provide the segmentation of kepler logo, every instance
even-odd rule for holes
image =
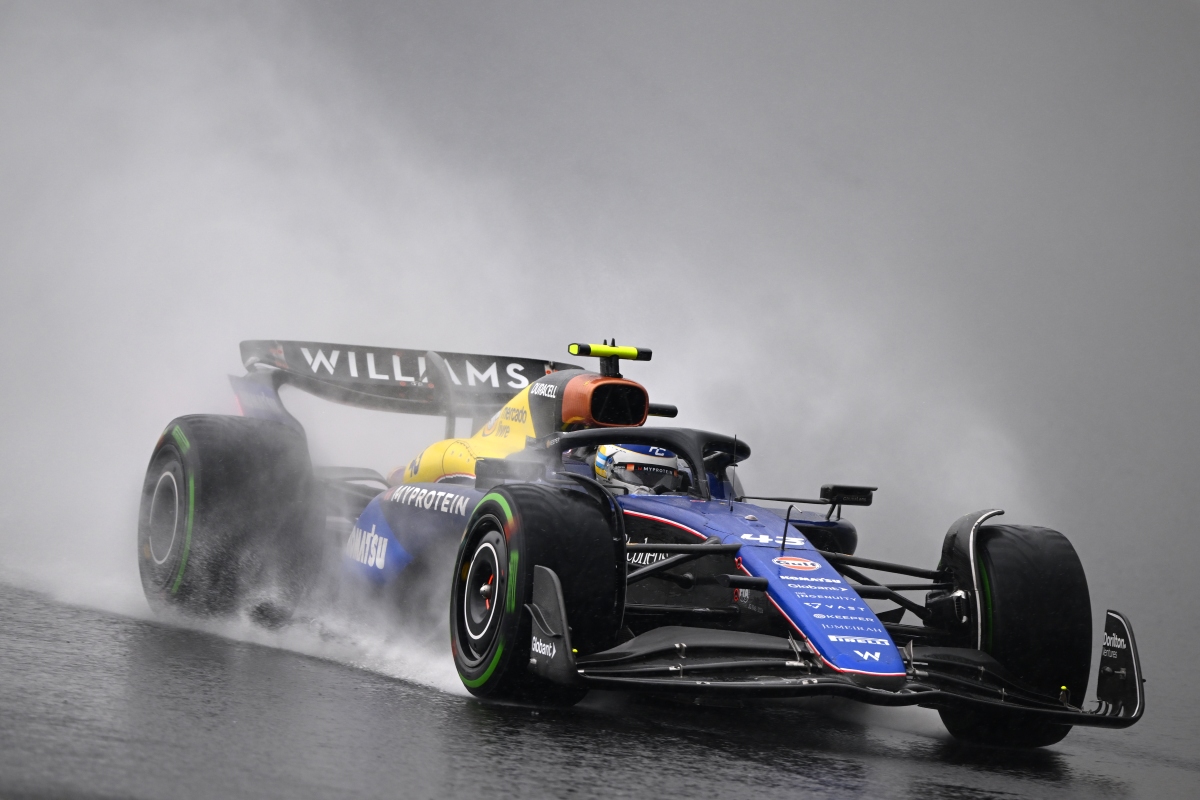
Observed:
[[[552,643],[543,642],[535,635],[532,636],[531,650],[535,653],[553,658],[556,652],[556,646]]]
[[[372,525],[371,531],[364,531],[355,526],[349,536],[345,548],[346,555],[362,564],[382,570],[384,567],[388,540],[375,534],[375,525]]]
[[[806,559],[793,556],[781,556],[773,559],[774,564],[793,570],[804,571],[811,571],[820,569],[821,565],[815,562]]]

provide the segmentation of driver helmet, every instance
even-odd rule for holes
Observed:
[[[679,489],[681,481],[678,459],[675,453],[658,446],[629,444],[600,445],[595,456],[594,471],[600,481],[609,485],[624,487],[632,494],[658,494]]]

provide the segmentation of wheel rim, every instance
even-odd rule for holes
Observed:
[[[168,470],[162,473],[156,485],[150,506],[148,524],[148,543],[151,557],[156,565],[164,564],[172,552],[179,525],[179,494],[177,481],[172,471]]]
[[[461,574],[465,576],[459,588],[458,617],[461,644],[469,661],[481,660],[488,653],[495,640],[504,614],[496,607],[503,598],[506,581],[501,571],[507,549],[503,535],[494,527],[489,526],[479,538],[469,558],[464,560],[464,567]]]

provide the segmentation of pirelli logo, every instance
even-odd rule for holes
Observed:
[[[833,642],[875,645],[886,645],[891,644],[889,639],[841,635],[836,635],[830,634],[827,638]]]

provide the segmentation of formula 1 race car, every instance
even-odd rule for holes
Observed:
[[[645,387],[620,375],[620,359],[651,360],[646,348],[571,344],[571,355],[599,357],[599,373],[552,361],[290,341],[247,341],[240,346],[247,375],[230,378],[243,416],[188,415],[171,421],[153,450],[141,498],[137,549],[145,593],[153,608],[202,615],[245,613],[275,625],[331,576],[398,613],[416,613],[431,595],[449,616],[453,660],[466,688],[481,699],[571,705],[593,688],[749,698],[835,695],[878,705],[936,707],[951,735],[977,743],[1034,748],[1059,742],[1074,725],[1127,728],[1144,714],[1143,679],[1130,623],[1114,610],[1105,615],[1094,710],[1083,710],[1093,649],[1091,603],[1083,566],[1067,538],[1052,529],[996,523],[997,508],[967,513],[949,527],[937,562],[919,568],[856,556],[858,533],[841,511],[871,504],[875,487],[826,484],[815,498],[747,496],[736,473],[751,448],[735,437],[684,428],[643,426],[649,416],[675,417],[676,407],[650,402]],[[446,416],[446,436],[387,477],[370,469],[312,466],[304,430],[279,399],[285,384],[332,401],[386,411]],[[625,483],[607,480],[611,448],[634,448],[667,465],[641,483],[631,463]],[[455,439],[457,419],[472,418],[474,435]]]

